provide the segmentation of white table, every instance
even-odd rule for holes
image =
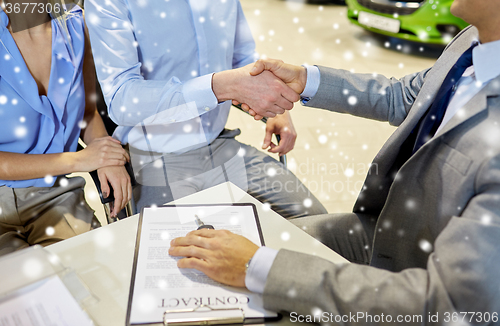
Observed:
[[[57,254],[65,266],[73,268],[87,285],[92,293],[99,299],[99,303],[92,306],[89,311],[92,316],[99,326],[121,326],[125,325],[126,314],[133,262],[138,220],[138,214],[128,218],[50,246],[45,248],[51,252]],[[228,182],[183,198],[174,202],[180,204],[246,203],[252,203],[256,205],[266,246],[276,249],[284,248],[301,252],[311,253],[331,261],[339,263],[346,262],[343,258],[295,226],[237,187]]]

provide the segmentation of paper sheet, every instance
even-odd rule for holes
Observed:
[[[89,326],[93,324],[61,281],[58,276],[53,276],[26,287],[1,300],[0,303],[0,326]]]
[[[214,308],[225,308],[240,307],[244,308],[246,318],[253,317],[275,316],[275,314],[264,310],[261,297],[246,290],[225,286],[212,280],[202,273],[195,270],[180,270],[177,266],[177,258],[169,256],[168,251],[171,239],[185,235],[189,232],[197,229],[194,216],[196,213],[204,223],[213,225],[215,229],[226,229],[246,237],[260,246],[261,244],[258,228],[252,205],[237,206],[225,205],[216,205],[212,206],[191,206],[161,207],[153,209],[145,209],[143,214],[132,303],[130,317],[130,324],[162,322],[164,310],[188,309],[194,308],[201,304],[209,305]]]

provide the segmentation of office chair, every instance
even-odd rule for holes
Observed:
[[[97,170],[89,172],[89,173],[97,189],[101,203],[103,204],[106,218],[109,224],[123,218],[128,217],[136,213],[135,203],[132,197],[123,210],[119,213],[117,217],[111,217],[111,204],[114,200],[113,188],[110,186],[110,192],[107,198],[104,198],[97,172]],[[97,101],[96,105],[99,113],[103,121],[108,134],[112,135],[117,126],[109,117],[107,113],[107,107],[105,103],[100,85],[96,78],[96,89]],[[128,161],[124,166],[128,173],[130,178],[132,187],[134,187],[137,183],[135,179],[131,164]],[[86,147],[86,146],[80,138],[78,148],[80,150]]]

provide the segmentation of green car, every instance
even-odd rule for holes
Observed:
[[[453,0],[421,0],[401,1],[379,0],[346,0],[348,8],[348,19],[355,24],[369,30],[377,33],[422,43],[442,44],[446,44],[468,24],[450,13],[450,8]]]

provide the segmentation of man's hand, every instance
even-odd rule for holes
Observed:
[[[241,287],[245,287],[245,275],[246,277],[245,265],[253,256],[259,247],[249,240],[242,236],[238,235],[226,230],[221,230],[201,229],[189,233],[184,237],[177,238],[171,241],[171,246],[168,253],[173,256],[187,257],[179,260],[177,264],[179,268],[192,268],[201,271],[211,278],[219,282],[233,286]]]
[[[285,83],[298,94],[300,94],[304,91],[307,80],[307,71],[304,67],[287,64],[280,60],[272,59],[259,59],[254,65],[250,72],[251,76],[256,76],[267,70],[271,72]],[[257,120],[262,119],[263,115],[262,115],[244,102],[238,101],[242,103],[241,107]]]
[[[111,166],[98,169],[98,175],[100,182],[104,198],[107,198],[110,192],[108,181],[110,183],[112,188],[113,188],[115,201],[113,202],[111,216],[116,217],[119,212],[124,208],[127,203],[131,198],[132,192],[130,177],[126,170],[123,166]]]
[[[274,118],[268,118],[266,126],[266,133],[262,147],[262,149],[266,149],[270,147],[268,151],[273,153],[277,153],[281,156],[286,154],[294,148],[295,143],[297,136],[297,134],[294,128],[291,117],[288,111],[283,114],[284,115],[279,115]],[[280,135],[281,139],[279,145],[272,143],[272,134]]]
[[[285,83],[291,88],[298,94],[300,94],[304,91],[307,79],[307,71],[304,67],[287,64],[280,60],[272,59],[259,59],[254,65],[250,72],[251,76],[256,76],[267,70],[271,72]]]
[[[212,84],[212,88],[215,95],[220,102],[228,100],[234,100],[240,103],[244,103],[258,115],[268,117],[273,117],[293,108],[293,102],[299,101],[299,95],[282,81],[269,71],[263,71],[257,76],[252,76],[249,74],[254,64],[250,64],[244,67],[236,69],[223,71],[213,75]]]

